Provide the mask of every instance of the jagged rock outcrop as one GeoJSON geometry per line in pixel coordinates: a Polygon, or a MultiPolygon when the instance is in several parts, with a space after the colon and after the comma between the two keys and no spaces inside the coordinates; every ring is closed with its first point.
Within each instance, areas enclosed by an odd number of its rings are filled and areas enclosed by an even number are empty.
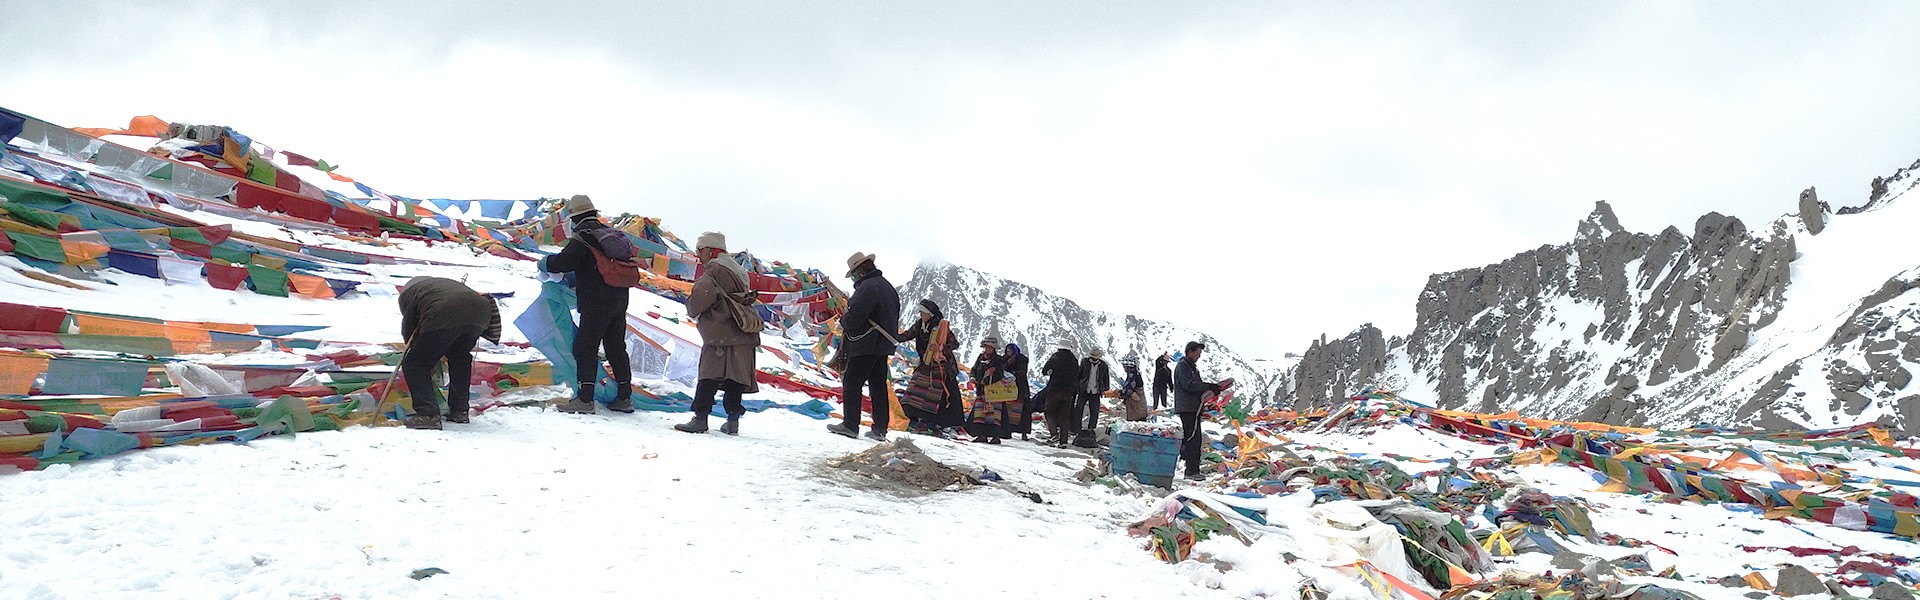
{"type": "Polygon", "coordinates": [[[1384,334],[1370,323],[1344,337],[1330,342],[1323,338],[1314,342],[1294,368],[1289,383],[1291,388],[1300,390],[1292,405],[1301,408],[1330,406],[1333,401],[1345,398],[1349,394],[1363,391],[1359,387],[1373,380],[1386,370],[1389,351],[1384,334]]]}
{"type": "Polygon", "coordinates": [[[1188,341],[1200,341],[1210,346],[1202,361],[1202,369],[1210,376],[1235,378],[1238,397],[1266,404],[1276,399],[1286,365],[1246,359],[1206,333],[1152,320],[1088,310],[1070,299],[1054,296],[1039,289],[957,265],[934,262],[919,265],[898,291],[910,319],[915,301],[931,297],[946,312],[965,353],[962,360],[971,360],[979,341],[990,332],[1005,341],[1020,344],[1035,359],[1035,370],[1059,339],[1071,340],[1083,357],[1086,348],[1100,347],[1118,375],[1120,360],[1131,355],[1140,359],[1144,375],[1151,377],[1151,360],[1163,352],[1179,352],[1188,341]]]}
{"type": "MultiPolygon", "coordinates": [[[[1699,421],[1768,427],[1827,427],[1876,418],[1898,429],[1920,429],[1920,390],[1909,390],[1920,357],[1920,251],[1887,251],[1857,233],[1821,247],[1831,256],[1819,273],[1848,272],[1853,261],[1834,252],[1871,253],[1876,268],[1915,269],[1861,293],[1848,316],[1824,305],[1801,310],[1789,325],[1777,325],[1794,289],[1801,240],[1835,227],[1835,219],[1912,219],[1916,210],[1892,204],[1920,183],[1920,162],[1874,181],[1865,204],[1834,213],[1812,187],[1800,193],[1795,211],[1754,229],[1738,218],[1712,212],[1697,219],[1690,233],[1672,227],[1653,235],[1626,231],[1607,202],[1598,202],[1568,243],[1537,247],[1495,264],[1433,275],[1417,300],[1414,330],[1389,339],[1369,325],[1335,341],[1316,340],[1290,375],[1288,401],[1297,406],[1318,405],[1375,387],[1394,389],[1443,407],[1628,424],[1688,425],[1699,421]]],[[[1848,230],[1884,236],[1885,227],[1848,230]]]]}
{"type": "Polygon", "coordinates": [[[1810,234],[1817,235],[1823,231],[1830,209],[1826,204],[1818,200],[1815,188],[1810,187],[1801,193],[1798,205],[1798,215],[1810,234]]]}

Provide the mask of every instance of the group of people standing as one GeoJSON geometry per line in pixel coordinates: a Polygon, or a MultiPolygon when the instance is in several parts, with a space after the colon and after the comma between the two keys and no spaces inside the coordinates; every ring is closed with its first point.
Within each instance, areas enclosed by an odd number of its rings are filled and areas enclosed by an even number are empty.
{"type": "MultiPolygon", "coordinates": [[[[1134,358],[1124,359],[1117,385],[1101,348],[1090,348],[1085,358],[1076,357],[1072,341],[1061,340],[1040,370],[1046,386],[1036,395],[1030,389],[1029,356],[1018,346],[987,335],[967,370],[976,396],[968,409],[961,396],[959,342],[940,306],[930,298],[919,301],[913,323],[902,331],[900,298],[869,253],[855,253],[847,262],[854,290],[840,319],[843,339],[828,365],[842,374],[843,421],[827,426],[835,434],[857,439],[863,412],[873,417],[865,437],[885,442],[891,423],[889,361],[902,343],[914,345],[913,372],[899,398],[910,432],[946,437],[969,436],[976,442],[997,444],[1016,435],[1031,440],[1034,416],[1043,415],[1049,444],[1092,447],[1105,393],[1117,390],[1128,420],[1145,420],[1147,382],[1134,358]]],[[[637,256],[630,240],[602,220],[588,196],[576,195],[564,204],[572,232],[562,251],[538,262],[543,279],[573,273],[580,320],[572,351],[576,367],[576,395],[561,404],[559,411],[580,414],[595,413],[603,350],[615,393],[608,410],[632,413],[631,366],[624,340],[629,287],[607,280],[620,274],[607,268],[637,256]]],[[[729,304],[753,305],[753,293],[746,271],[728,251],[724,235],[709,231],[696,240],[698,272],[685,306],[702,339],[692,419],[673,428],[688,433],[707,433],[716,397],[724,397],[726,419],[719,430],[738,436],[744,395],[759,391],[755,379],[759,324],[748,322],[754,313],[729,304]]],[[[439,396],[429,377],[434,365],[446,359],[451,376],[446,421],[467,422],[467,378],[476,339],[499,340],[500,318],[494,303],[455,280],[417,277],[400,295],[407,349],[401,366],[413,395],[414,415],[404,420],[408,428],[439,429],[439,396]]],[[[1199,471],[1201,395],[1221,387],[1198,377],[1197,362],[1206,346],[1192,341],[1175,367],[1165,352],[1154,361],[1152,411],[1165,407],[1169,391],[1183,426],[1182,453],[1190,477],[1199,471]]]]}
{"type": "Polygon", "coordinates": [[[1201,396],[1222,390],[1221,384],[1201,379],[1197,365],[1206,345],[1190,341],[1176,365],[1169,352],[1154,360],[1151,409],[1147,404],[1148,383],[1135,358],[1122,359],[1118,387],[1101,348],[1091,348],[1084,359],[1075,356],[1073,342],[1062,339],[1040,369],[1046,383],[1037,395],[1030,391],[1030,357],[1016,344],[1004,343],[994,335],[985,336],[968,372],[976,395],[970,409],[964,409],[958,377],[962,367],[956,355],[960,344],[940,306],[930,298],[918,301],[915,321],[905,330],[899,330],[900,301],[897,291],[874,264],[874,255],[856,252],[847,262],[855,289],[841,318],[844,339],[830,365],[842,373],[843,421],[828,425],[828,431],[850,438],[859,437],[863,411],[873,419],[865,437],[885,442],[891,423],[887,362],[899,344],[911,343],[915,351],[910,378],[898,397],[909,431],[943,437],[970,436],[974,442],[997,444],[1016,435],[1031,440],[1033,416],[1042,415],[1050,445],[1094,447],[1103,397],[1116,390],[1127,420],[1140,420],[1168,405],[1169,391],[1173,394],[1172,408],[1182,421],[1182,454],[1189,478],[1198,476],[1203,435],[1200,429],[1201,396]]]}

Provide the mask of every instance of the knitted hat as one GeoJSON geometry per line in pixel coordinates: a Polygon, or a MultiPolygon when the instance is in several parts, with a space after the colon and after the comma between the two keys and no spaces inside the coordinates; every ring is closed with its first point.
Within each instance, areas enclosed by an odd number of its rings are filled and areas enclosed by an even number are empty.
{"type": "Polygon", "coordinates": [[[1132,357],[1129,357],[1122,360],[1122,366],[1126,368],[1138,368],[1138,360],[1132,357]]]}
{"type": "Polygon", "coordinates": [[[921,299],[918,304],[921,311],[936,314],[941,314],[940,308],[935,302],[930,299],[921,299]]]}
{"type": "Polygon", "coordinates": [[[585,195],[575,195],[565,202],[566,215],[570,218],[575,217],[588,212],[592,212],[597,210],[589,197],[585,195]]]}
{"type": "Polygon", "coordinates": [[[717,232],[706,232],[697,237],[696,247],[696,251],[710,248],[722,250],[727,250],[727,243],[724,234],[717,232]]]}
{"type": "Polygon", "coordinates": [[[870,263],[877,259],[875,255],[862,252],[856,252],[847,259],[848,276],[852,277],[854,273],[863,264],[870,263]]]}

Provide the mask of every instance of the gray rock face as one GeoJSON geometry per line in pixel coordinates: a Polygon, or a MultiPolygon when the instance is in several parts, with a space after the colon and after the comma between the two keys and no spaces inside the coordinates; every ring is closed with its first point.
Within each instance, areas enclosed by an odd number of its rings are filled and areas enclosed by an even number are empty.
{"type": "Polygon", "coordinates": [[[1818,200],[1815,188],[1811,187],[1801,193],[1798,205],[1798,215],[1809,232],[1815,235],[1823,232],[1826,222],[1828,207],[1818,200]]]}
{"type": "Polygon", "coordinates": [[[1383,333],[1369,323],[1343,338],[1330,341],[1318,340],[1305,352],[1292,374],[1291,388],[1301,390],[1290,404],[1298,408],[1326,407],[1353,394],[1370,390],[1358,389],[1384,372],[1387,363],[1388,349],[1383,333]]]}
{"type": "MultiPolygon", "coordinates": [[[[1690,233],[1671,227],[1655,235],[1626,231],[1607,202],[1598,202],[1568,243],[1534,248],[1495,264],[1433,275],[1416,301],[1413,331],[1389,338],[1369,324],[1338,340],[1314,342],[1285,380],[1286,404],[1311,407],[1375,388],[1405,391],[1440,407],[1636,425],[1684,426],[1704,421],[1725,425],[1783,428],[1829,427],[1875,418],[1897,430],[1920,431],[1920,390],[1909,388],[1920,365],[1920,265],[1864,296],[1844,322],[1807,334],[1808,315],[1796,316],[1792,340],[1776,324],[1787,307],[1800,240],[1831,227],[1830,209],[1810,187],[1799,195],[1796,212],[1755,228],[1732,216],[1712,212],[1697,219],[1690,233]]],[[[1839,214],[1856,214],[1881,209],[1920,185],[1920,162],[1877,180],[1867,203],[1839,214]]]]}
{"type": "Polygon", "coordinates": [[[1913,600],[1914,594],[1904,586],[1894,581],[1888,581],[1874,587],[1869,597],[1875,600],[1913,600]]]}
{"type": "Polygon", "coordinates": [[[1826,594],[1828,590],[1823,582],[1815,575],[1801,566],[1789,564],[1781,569],[1775,587],[1775,592],[1781,596],[1790,597],[1814,594],[1826,594]]]}
{"type": "Polygon", "coordinates": [[[1200,367],[1207,377],[1234,377],[1237,397],[1259,402],[1271,402],[1276,396],[1285,366],[1246,359],[1203,332],[1128,315],[1118,315],[1088,310],[1072,300],[1048,294],[1039,289],[960,266],[942,263],[919,264],[911,278],[897,288],[909,322],[918,299],[931,298],[943,308],[961,345],[961,359],[970,363],[982,338],[991,332],[1005,342],[1018,344],[1033,358],[1033,377],[1040,378],[1038,369],[1059,339],[1073,340],[1077,356],[1085,357],[1085,348],[1101,347],[1116,377],[1121,374],[1120,361],[1130,355],[1140,359],[1143,377],[1152,378],[1152,360],[1162,352],[1179,352],[1189,340],[1209,345],[1200,367]]]}

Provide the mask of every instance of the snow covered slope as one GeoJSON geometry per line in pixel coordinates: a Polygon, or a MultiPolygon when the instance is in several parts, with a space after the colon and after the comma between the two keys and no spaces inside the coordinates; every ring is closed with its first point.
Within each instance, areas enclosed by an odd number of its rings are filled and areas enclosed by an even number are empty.
{"type": "Polygon", "coordinates": [[[1656,235],[1625,231],[1604,201],[1579,225],[1572,242],[1532,249],[1498,264],[1433,275],[1419,300],[1415,331],[1389,339],[1369,324],[1340,339],[1315,344],[1289,378],[1297,405],[1324,405],[1331,399],[1373,387],[1404,390],[1406,396],[1452,408],[1639,424],[1684,425],[1700,422],[1780,428],[1821,428],[1878,420],[1910,432],[1920,430],[1920,394],[1906,388],[1920,362],[1920,305],[1920,247],[1903,241],[1920,221],[1920,202],[1911,193],[1920,177],[1920,162],[1875,181],[1863,203],[1834,212],[1809,189],[1800,196],[1797,211],[1750,231],[1739,219],[1714,213],[1699,218],[1691,235],[1672,227],[1656,235]]]}
{"type": "Polygon", "coordinates": [[[1072,340],[1080,357],[1087,348],[1100,347],[1117,371],[1120,359],[1132,356],[1140,359],[1145,377],[1151,377],[1151,361],[1162,352],[1179,353],[1189,341],[1200,340],[1210,348],[1202,360],[1202,371],[1211,377],[1233,377],[1241,386],[1240,397],[1264,402],[1279,396],[1274,387],[1285,363],[1257,361],[1239,355],[1203,332],[1162,322],[1089,310],[1072,300],[1052,295],[1040,289],[961,266],[940,262],[919,264],[911,278],[899,288],[903,305],[911,317],[913,303],[923,298],[931,298],[947,312],[964,349],[976,348],[980,339],[991,333],[1020,346],[1030,354],[1044,357],[1059,339],[1072,340]]]}

